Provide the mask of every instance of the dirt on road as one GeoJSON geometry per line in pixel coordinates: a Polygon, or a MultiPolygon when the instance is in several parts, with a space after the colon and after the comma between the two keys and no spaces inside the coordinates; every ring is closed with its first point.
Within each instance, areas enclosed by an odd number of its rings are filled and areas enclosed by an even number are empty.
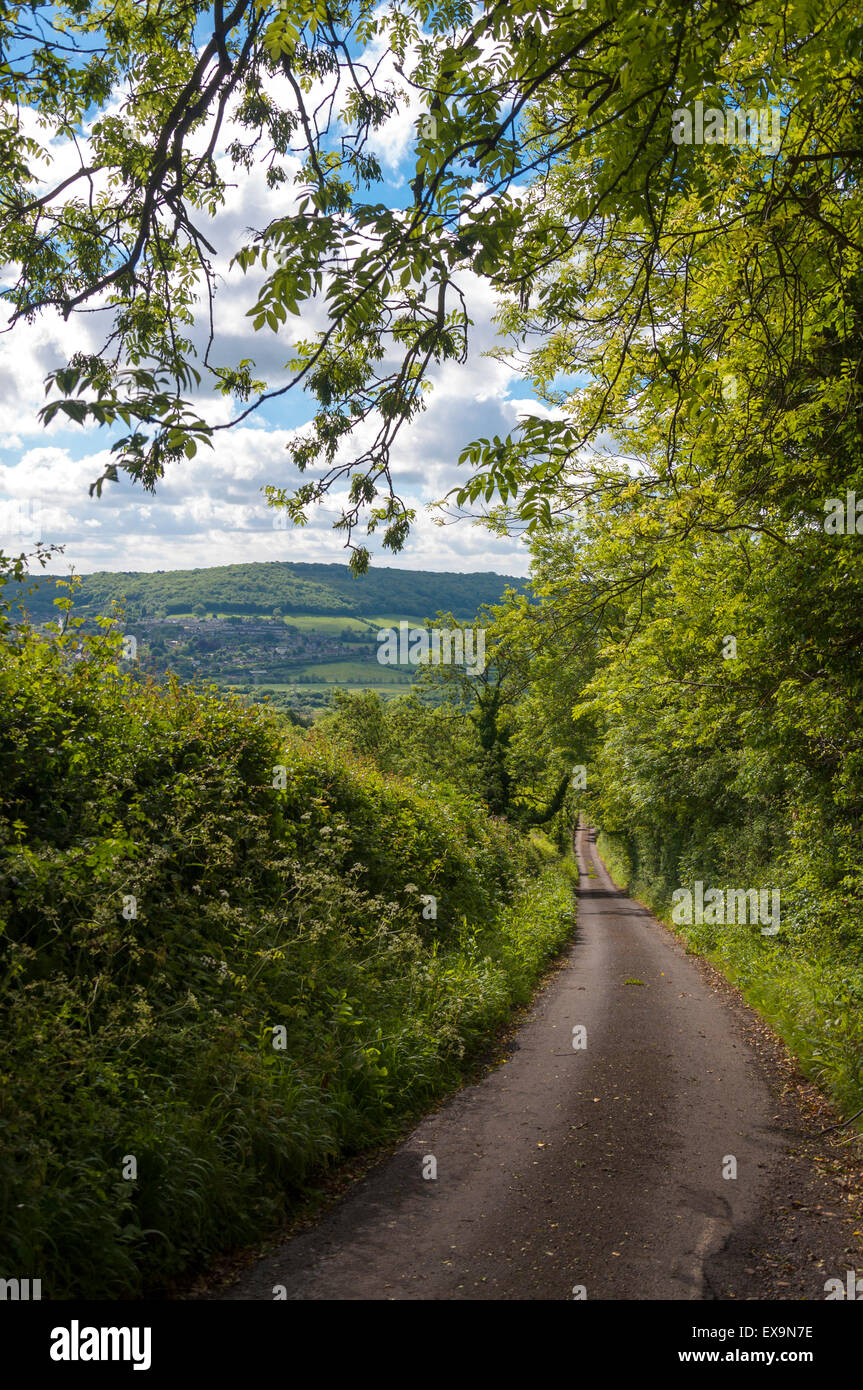
{"type": "Polygon", "coordinates": [[[541,989],[501,1063],[422,1121],[399,1149],[362,1178],[316,1225],[285,1241],[209,1298],[251,1300],[291,1299],[532,1300],[600,1299],[825,1299],[825,1281],[863,1268],[859,1190],[860,1141],[845,1133],[815,1137],[832,1118],[814,1088],[804,1083],[785,1049],[722,977],[613,884],[586,829],[579,832],[578,933],[566,962],[541,989]]]}

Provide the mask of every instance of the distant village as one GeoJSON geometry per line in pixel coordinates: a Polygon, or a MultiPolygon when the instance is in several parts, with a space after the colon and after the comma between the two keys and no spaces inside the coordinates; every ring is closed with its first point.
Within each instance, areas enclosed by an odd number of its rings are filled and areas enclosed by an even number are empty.
{"type": "Polygon", "coordinates": [[[347,628],[330,632],[304,630],[285,622],[281,616],[262,617],[234,616],[218,618],[187,616],[142,617],[126,625],[127,633],[136,637],[139,644],[138,656],[145,669],[163,671],[168,668],[183,678],[207,678],[221,684],[261,680],[273,682],[302,682],[316,679],[303,671],[309,664],[347,661],[375,662],[376,645],[374,632],[347,628]]]}

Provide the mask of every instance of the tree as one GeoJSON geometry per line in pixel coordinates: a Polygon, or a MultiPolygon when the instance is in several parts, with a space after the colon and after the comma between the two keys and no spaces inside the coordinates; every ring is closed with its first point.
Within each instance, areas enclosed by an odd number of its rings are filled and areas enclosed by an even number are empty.
{"type": "MultiPolygon", "coordinates": [[[[548,707],[534,699],[544,672],[535,641],[535,620],[538,611],[528,598],[509,590],[503,604],[485,607],[480,621],[486,658],[482,671],[457,662],[422,665],[418,668],[418,688],[439,698],[471,729],[475,745],[471,772],[490,811],[525,827],[548,823],[563,806],[570,782],[570,735],[553,729],[548,707]]],[[[435,621],[447,629],[467,631],[451,614],[439,614],[435,621]]]]}
{"type": "MultiPolygon", "coordinates": [[[[393,441],[420,408],[433,365],[464,358],[470,321],[463,276],[470,269],[526,309],[540,299],[546,324],[571,309],[598,256],[597,285],[613,276],[620,292],[613,306],[582,323],[584,344],[609,339],[610,354],[588,353],[600,375],[575,421],[532,420],[516,448],[503,441],[480,442],[463,456],[475,471],[459,501],[519,500],[528,526],[547,521],[566,462],[619,415],[624,388],[652,366],[668,381],[667,416],[695,371],[722,366],[738,323],[733,295],[706,339],[681,329],[679,351],[653,336],[669,255],[684,280],[696,230],[680,217],[683,204],[725,235],[775,247],[774,227],[794,228],[782,255],[782,285],[801,283],[817,255],[828,255],[823,308],[856,247],[860,26],[850,3],[814,20],[808,3],[660,0],[658,4],[486,3],[476,14],[461,0],[372,5],[371,0],[292,0],[278,7],[249,1],[129,6],[73,0],[63,6],[9,4],[0,20],[0,98],[4,105],[0,255],[19,272],[4,292],[15,323],[54,308],[66,317],[100,307],[110,320],[102,351],[78,355],[48,376],[53,398],[42,414],[100,423],[113,433],[112,461],[93,489],[125,472],[147,487],[227,424],[209,422],[190,398],[205,377],[238,402],[234,424],[274,397],[307,385],[320,403],[312,430],[289,445],[290,460],[302,473],[315,462],[326,466],[294,490],[276,481],[268,497],[298,521],[339,482],[347,483],[348,499],[338,523],[360,571],[369,554],[351,539],[362,516],[393,551],[404,545],[412,517],[389,467],[393,441]],[[314,339],[296,344],[288,386],[256,379],[254,361],[219,361],[217,335],[195,348],[196,295],[216,310],[213,252],[202,223],[225,202],[227,184],[216,160],[225,153],[239,173],[263,158],[279,211],[235,253],[238,265],[265,273],[250,310],[255,328],[282,334],[312,296],[324,300],[328,323],[314,339]],[[676,112],[696,103],[779,106],[785,121],[780,152],[741,179],[735,149],[676,143],[676,112]],[[381,173],[367,139],[409,95],[419,104],[414,176],[404,208],[366,198],[381,173]],[[79,160],[53,187],[44,184],[32,115],[79,160]],[[285,189],[292,180],[296,202],[285,211],[285,189]],[[349,441],[368,422],[365,447],[349,441]]],[[[775,305],[768,266],[756,289],[762,306],[775,305]]]]}

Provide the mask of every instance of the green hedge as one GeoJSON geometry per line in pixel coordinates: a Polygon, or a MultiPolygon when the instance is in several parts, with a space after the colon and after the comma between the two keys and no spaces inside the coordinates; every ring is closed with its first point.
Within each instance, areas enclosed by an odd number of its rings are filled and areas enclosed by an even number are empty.
{"type": "Polygon", "coordinates": [[[117,671],[117,642],[109,631],[87,638],[73,624],[64,636],[7,631],[0,658],[0,1262],[7,1277],[42,1278],[44,1297],[136,1297],[279,1222],[308,1182],[335,1160],[386,1139],[460,1076],[464,1063],[531,988],[573,929],[568,877],[536,849],[460,795],[396,781],[313,738],[304,742],[265,713],[198,690],[140,685],[117,671]],[[437,898],[437,916],[423,915],[423,894],[437,898]]]}

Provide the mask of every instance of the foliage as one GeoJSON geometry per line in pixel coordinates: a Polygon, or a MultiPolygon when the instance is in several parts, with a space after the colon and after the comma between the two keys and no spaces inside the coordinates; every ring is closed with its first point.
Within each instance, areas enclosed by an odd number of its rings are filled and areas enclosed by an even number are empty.
{"type": "MultiPolygon", "coordinates": [[[[441,669],[426,674],[439,703],[346,696],[307,741],[198,692],[130,686],[114,672],[110,632],[12,636],[3,653],[4,943],[14,1068],[3,1062],[6,1186],[16,1258],[55,1260],[40,1232],[63,1230],[69,1281],[112,1290],[163,1275],[281,1210],[285,1190],[353,1145],[373,1142],[440,1086],[562,939],[560,886],[534,887],[540,841],[512,829],[559,813],[571,762],[587,767],[581,806],[601,828],[617,871],[661,912],[675,887],[692,882],[782,890],[782,933],[699,928],[690,939],[734,974],[848,1112],[860,1105],[863,771],[860,536],[826,531],[830,498],[863,497],[860,104],[863,33],[856,7],[795,0],[562,4],[398,4],[169,6],[168,15],[75,4],[7,6],[2,18],[2,256],[20,275],[4,292],[17,320],[56,308],[68,316],[108,295],[113,328],[105,350],[52,373],[45,413],[125,431],[97,488],[123,470],[147,487],[227,424],[210,425],[193,402],[201,369],[240,404],[234,424],[271,397],[307,385],[319,403],[312,429],[288,445],[301,485],[273,484],[268,496],[300,524],[330,490],[346,490],[339,523],[362,573],[369,553],[351,540],[361,517],[398,551],[414,517],[395,489],[390,453],[437,365],[466,359],[469,274],[490,279],[517,365],[543,405],[505,438],[467,442],[456,504],[481,510],[496,533],[528,531],[534,548],[531,598],[512,592],[488,614],[489,661],[479,678],[441,669]],[[264,156],[274,190],[298,171],[293,201],[237,250],[236,263],[254,275],[253,326],[287,336],[311,299],[326,319],[315,339],[291,343],[290,386],[257,382],[254,364],[195,357],[195,295],[214,286],[200,220],[224,202],[220,133],[232,101],[241,133],[226,153],[239,170],[264,156]],[[401,207],[370,200],[381,170],[368,142],[401,100],[399,87],[422,95],[413,180],[401,207]],[[775,109],[780,142],[675,143],[674,111],[699,103],[722,111],[775,109]],[[30,119],[35,111],[52,137],[79,137],[88,163],[46,190],[30,119]],[[118,1186],[118,1158],[136,1145],[160,1183],[118,1186]],[[38,25],[52,26],[93,48],[83,61],[54,51],[38,25]],[[34,1038],[56,1089],[36,1091],[34,1038]],[[283,1019],[289,1050],[269,1051],[265,1032],[283,1019]],[[143,904],[132,925],[117,914],[123,892],[143,904]],[[314,125],[323,86],[337,130],[314,125]],[[418,912],[424,890],[440,898],[436,923],[418,912]],[[358,60],[376,49],[393,63],[378,74],[358,60]],[[276,762],[287,766],[283,793],[268,778],[276,762]]],[[[358,611],[332,575],[303,571],[307,599],[335,613],[358,611]]],[[[266,581],[266,608],[290,610],[290,587],[266,581]]],[[[182,601],[207,601],[193,580],[182,601]]]]}
{"type": "MultiPolygon", "coordinates": [[[[76,612],[86,616],[110,613],[112,602],[123,603],[127,617],[190,613],[200,605],[209,613],[273,615],[276,606],[289,615],[373,615],[379,612],[425,615],[447,606],[461,618],[470,618],[482,604],[497,601],[507,586],[520,589],[521,581],[493,574],[463,574],[376,568],[363,577],[354,577],[346,565],[266,562],[147,573],[96,573],[82,576],[76,594],[76,612]]],[[[56,580],[46,576],[23,587],[10,584],[6,595],[23,604],[34,623],[47,620],[54,615],[53,600],[57,597],[56,580]]]]}
{"type": "MultiPolygon", "coordinates": [[[[692,883],[781,889],[783,928],[777,938],[761,938],[757,928],[692,935],[699,949],[716,951],[850,1112],[862,1101],[856,1014],[862,990],[863,882],[859,852],[863,808],[860,650],[863,573],[854,502],[863,495],[860,412],[861,350],[860,16],[848,5],[818,18],[809,6],[752,6],[739,29],[732,7],[689,7],[703,47],[690,53],[685,21],[656,73],[661,117],[668,64],[678,65],[674,107],[775,108],[782,134],[777,147],[744,140],[660,146],[660,125],[632,115],[638,144],[628,173],[607,153],[621,131],[573,142],[533,181],[511,265],[532,273],[529,292],[510,292],[499,318],[518,350],[515,361],[546,407],[503,440],[477,441],[462,456],[472,472],[455,501],[491,503],[493,528],[533,535],[532,593],[541,601],[524,617],[511,605],[525,648],[545,655],[531,662],[532,683],[551,730],[577,743],[588,774],[581,807],[632,860],[632,884],[663,912],[674,888],[692,883]],[[830,530],[831,498],[850,502],[851,528],[830,530]],[[650,189],[632,185],[651,158],[650,189]]],[[[566,117],[581,131],[585,104],[568,70],[532,106],[524,140],[543,157],[566,117]]],[[[621,88],[638,100],[642,57],[633,55],[634,74],[621,73],[621,88]]],[[[662,9],[644,18],[645,27],[664,23],[662,9]]]]}
{"type": "Polygon", "coordinates": [[[302,1189],[338,1158],[395,1136],[407,1119],[458,1079],[462,1067],[530,988],[572,929],[571,891],[556,866],[454,789],[395,780],[318,737],[306,742],[264,713],[192,688],[135,684],[121,670],[118,625],[106,617],[95,634],[84,631],[62,600],[63,618],[51,635],[11,628],[0,650],[0,1174],[3,1268],[33,1272],[51,1297],[137,1295],[276,1224],[302,1189]],[[437,918],[423,916],[427,894],[437,897],[437,918]],[[138,1163],[135,1180],[123,1176],[130,1157],[138,1163]]]}
{"type": "MultiPolygon", "coordinates": [[[[335,689],[331,711],[321,719],[317,729],[331,741],[373,759],[384,770],[458,788],[462,794],[481,800],[489,812],[523,828],[548,825],[562,851],[568,847],[573,807],[569,791],[571,771],[566,752],[557,747],[545,713],[538,707],[533,691],[510,658],[516,646],[494,622],[487,626],[489,665],[475,676],[456,665],[418,666],[419,683],[407,695],[385,701],[377,691],[351,692],[335,689]]],[[[447,614],[446,625],[455,628],[452,616],[447,614]]]]}
{"type": "MultiPolygon", "coordinates": [[[[51,373],[45,417],[97,423],[113,433],[112,460],[95,487],[125,471],[145,486],[268,400],[307,386],[319,401],[313,428],[287,445],[297,468],[324,467],[294,490],[277,480],[267,494],[297,522],[338,483],[348,488],[339,521],[360,572],[369,553],[350,539],[361,515],[393,551],[403,545],[414,515],[394,487],[389,459],[399,432],[420,408],[433,366],[465,359],[470,324],[464,279],[478,273],[513,302],[504,324],[518,333],[527,315],[549,333],[528,364],[536,383],[551,390],[562,362],[592,374],[583,402],[560,417],[534,416],[515,441],[479,441],[463,455],[473,468],[463,498],[517,504],[530,527],[553,515],[561,479],[580,448],[626,426],[627,403],[652,398],[653,467],[678,420],[717,414],[723,374],[739,376],[741,412],[753,382],[763,403],[750,423],[765,455],[784,442],[795,452],[795,420],[816,422],[826,392],[813,391],[801,363],[820,340],[834,405],[847,406],[855,375],[842,367],[847,327],[840,308],[855,277],[857,260],[859,92],[863,31],[853,5],[821,11],[806,0],[757,0],[751,5],[664,0],[648,8],[629,0],[465,6],[464,0],[266,4],[135,6],[70,1],[62,6],[11,4],[0,19],[0,95],[5,111],[0,252],[18,274],[4,292],[16,321],[57,309],[67,318],[107,297],[112,325],[102,352],[81,354],[51,373]],[[225,203],[228,174],[263,162],[279,205],[270,221],[235,251],[236,264],[257,275],[248,313],[258,330],[292,336],[287,385],[257,380],[254,361],[222,361],[211,308],[217,274],[203,222],[225,203]],[[698,101],[724,109],[775,107],[783,116],[780,148],[676,143],[674,112],[698,101]],[[382,177],[373,137],[412,91],[421,100],[405,207],[374,200],[382,177]],[[202,376],[239,404],[233,421],[212,425],[193,400],[202,376]],[[71,172],[46,189],[38,121],[49,140],[68,142],[71,172]],[[310,339],[298,339],[302,308],[314,298],[325,312],[325,325],[310,339]],[[720,279],[722,252],[733,250],[735,273],[720,279]],[[199,294],[207,348],[196,347],[199,294]]],[[[685,526],[691,503],[683,494],[678,524],[685,526]]]]}

